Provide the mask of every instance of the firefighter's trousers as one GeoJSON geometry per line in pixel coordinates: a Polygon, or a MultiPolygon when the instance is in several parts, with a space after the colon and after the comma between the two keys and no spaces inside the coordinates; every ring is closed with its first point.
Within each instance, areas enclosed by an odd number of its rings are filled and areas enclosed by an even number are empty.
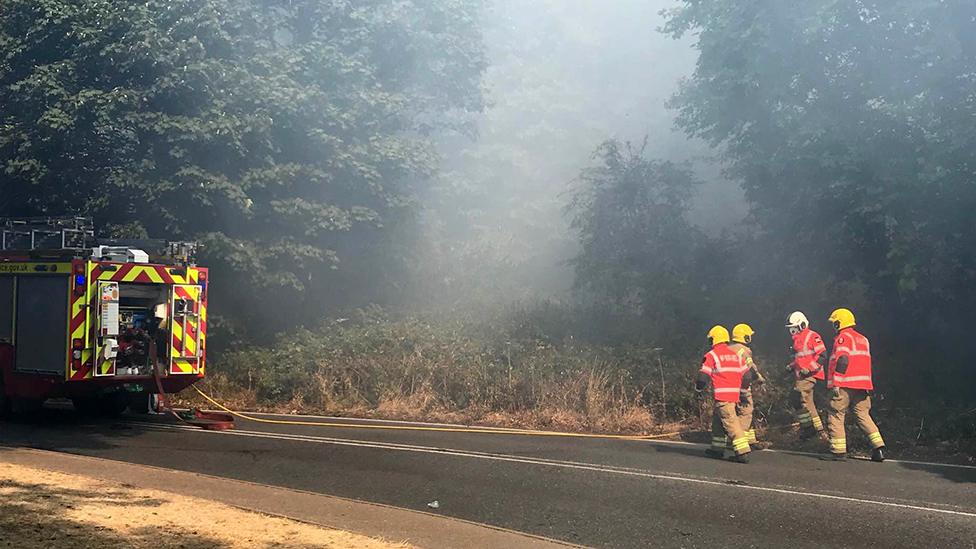
{"type": "Polygon", "coordinates": [[[754,405],[753,396],[751,388],[745,388],[740,390],[740,400],[736,405],[736,413],[739,419],[741,427],[747,437],[750,444],[756,444],[757,440],[755,430],[752,425],[753,421],[754,405]]]}
{"type": "Polygon", "coordinates": [[[794,398],[796,410],[796,418],[799,423],[802,430],[808,433],[814,432],[818,433],[823,432],[824,427],[816,407],[814,400],[814,389],[816,385],[816,380],[811,377],[803,379],[796,379],[794,387],[794,398]]]}
{"type": "Polygon", "coordinates": [[[877,427],[870,415],[871,403],[871,398],[867,391],[855,389],[840,388],[832,394],[828,419],[828,429],[831,453],[844,455],[847,451],[845,428],[845,418],[848,408],[852,409],[858,424],[867,437],[873,449],[882,448],[885,444],[877,427]]]}
{"type": "Polygon", "coordinates": [[[712,421],[712,449],[723,452],[728,446],[738,455],[748,454],[750,450],[748,439],[741,426],[740,420],[736,413],[736,403],[716,400],[714,406],[712,421]]]}

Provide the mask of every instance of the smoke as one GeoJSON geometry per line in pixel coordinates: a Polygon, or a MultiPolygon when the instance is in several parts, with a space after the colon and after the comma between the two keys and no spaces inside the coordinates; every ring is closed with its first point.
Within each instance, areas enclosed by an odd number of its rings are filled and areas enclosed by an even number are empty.
{"type": "Polygon", "coordinates": [[[439,145],[445,168],[424,203],[429,205],[425,223],[418,295],[425,303],[433,298],[446,302],[516,300],[561,296],[573,283],[573,272],[567,261],[579,251],[564,214],[568,191],[581,169],[592,164],[594,150],[607,139],[639,142],[647,137],[647,156],[690,162],[702,181],[690,221],[713,233],[740,222],[746,208],[739,189],[723,180],[705,145],[688,139],[674,128],[674,114],[665,106],[683,78],[691,74],[697,56],[690,39],[675,40],[657,31],[664,21],[660,12],[675,5],[669,0],[618,0],[610,4],[599,0],[550,0],[528,3],[517,0],[496,0],[482,14],[489,64],[485,77],[488,108],[477,120],[474,139],[459,133],[443,138],[439,145]]]}

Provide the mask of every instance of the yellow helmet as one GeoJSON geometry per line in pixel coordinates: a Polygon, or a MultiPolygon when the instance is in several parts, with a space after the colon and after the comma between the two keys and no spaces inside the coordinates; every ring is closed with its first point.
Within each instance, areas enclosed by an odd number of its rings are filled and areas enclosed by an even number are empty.
{"type": "Polygon", "coordinates": [[[717,325],[710,329],[707,335],[709,341],[712,346],[722,343],[728,343],[730,340],[730,336],[728,331],[724,326],[717,325]]]}
{"type": "Polygon", "coordinates": [[[846,328],[854,326],[856,324],[854,314],[848,309],[844,308],[840,308],[833,311],[828,319],[833,325],[836,332],[846,328]]]}
{"type": "Polygon", "coordinates": [[[742,323],[735,325],[732,331],[732,341],[735,342],[748,345],[752,340],[752,336],[756,333],[749,325],[742,323]]]}

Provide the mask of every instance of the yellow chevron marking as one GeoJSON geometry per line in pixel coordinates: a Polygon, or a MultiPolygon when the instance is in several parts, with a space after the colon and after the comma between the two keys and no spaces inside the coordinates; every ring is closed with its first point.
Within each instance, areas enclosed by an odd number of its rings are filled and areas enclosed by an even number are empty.
{"type": "Polygon", "coordinates": [[[135,280],[139,275],[146,271],[146,267],[136,266],[131,269],[122,279],[121,282],[131,282],[135,280]]]}
{"type": "Polygon", "coordinates": [[[156,268],[148,267],[145,272],[148,276],[152,282],[159,284],[164,283],[163,279],[160,275],[156,268]]]}

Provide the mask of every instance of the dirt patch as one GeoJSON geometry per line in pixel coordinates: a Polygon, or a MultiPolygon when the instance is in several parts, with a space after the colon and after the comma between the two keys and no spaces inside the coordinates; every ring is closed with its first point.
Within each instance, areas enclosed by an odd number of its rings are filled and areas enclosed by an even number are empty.
{"type": "Polygon", "coordinates": [[[201,549],[220,548],[408,548],[406,544],[392,543],[350,533],[245,511],[208,501],[167,492],[137,489],[123,483],[114,484],[89,478],[0,463],[0,547],[15,547],[19,549],[39,549],[51,547],[72,547],[96,549],[126,547],[201,549]]]}

